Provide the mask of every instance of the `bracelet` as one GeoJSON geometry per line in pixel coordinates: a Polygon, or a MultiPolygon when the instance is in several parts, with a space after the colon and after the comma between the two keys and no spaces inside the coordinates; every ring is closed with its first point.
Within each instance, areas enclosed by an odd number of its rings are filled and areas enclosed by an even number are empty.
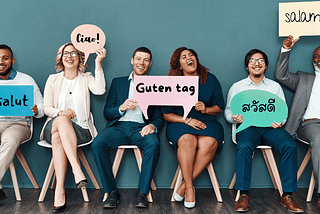
{"type": "Polygon", "coordinates": [[[188,124],[192,119],[191,116],[190,119],[184,124],[188,124]]]}

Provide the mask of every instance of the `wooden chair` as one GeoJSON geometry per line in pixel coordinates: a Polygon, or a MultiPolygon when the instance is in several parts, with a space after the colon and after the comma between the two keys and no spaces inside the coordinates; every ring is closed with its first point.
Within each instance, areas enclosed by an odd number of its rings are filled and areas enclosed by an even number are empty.
{"type": "MultiPolygon", "coordinates": [[[[301,164],[297,173],[297,180],[298,182],[300,178],[304,171],[311,159],[311,148],[309,148],[301,164]]],[[[313,172],[312,172],[310,180],[309,187],[307,195],[306,202],[311,202],[314,189],[315,185],[315,180],[313,172]]],[[[297,137],[296,139],[305,144],[309,145],[309,142],[303,140],[297,137]]]]}
{"type": "MultiPolygon", "coordinates": [[[[207,166],[207,168],[211,181],[213,187],[215,192],[216,197],[218,202],[223,202],[222,197],[220,191],[220,187],[214,170],[212,162],[210,162],[207,166]]],[[[170,189],[173,189],[173,193],[171,198],[171,202],[174,202],[175,200],[173,196],[174,193],[176,192],[180,185],[182,181],[183,177],[180,165],[178,165],[177,169],[170,187],[170,189]]],[[[168,142],[171,144],[172,146],[172,142],[168,142]]]]}
{"type": "MultiPolygon", "coordinates": [[[[281,181],[279,173],[274,157],[272,150],[272,147],[265,145],[259,145],[257,148],[261,149],[262,153],[266,163],[269,173],[275,189],[279,189],[278,190],[281,197],[283,193],[281,181]]],[[[229,189],[233,189],[235,185],[236,181],[236,172],[233,177],[231,183],[230,181],[229,189]]],[[[240,192],[238,189],[235,201],[237,202],[240,196],[240,192]]],[[[236,135],[232,135],[232,141],[236,144],[237,144],[236,137],[236,135]]],[[[236,124],[232,124],[232,133],[234,133],[236,129],[236,124]]],[[[254,157],[254,152],[253,155],[254,157]]]]}
{"type": "MultiPolygon", "coordinates": [[[[51,178],[53,177],[52,185],[51,189],[55,189],[55,175],[53,175],[54,171],[54,169],[53,158],[52,158],[46,175],[38,201],[39,202],[43,202],[49,185],[51,178]]],[[[77,150],[79,158],[96,189],[100,189],[100,188],[96,179],[86,158],[81,148],[82,147],[91,144],[92,140],[91,141],[81,145],[78,145],[78,149],[77,150]]],[[[43,140],[38,142],[38,145],[48,148],[52,148],[52,145],[47,142],[48,141],[43,140]]],[[[89,202],[89,200],[87,192],[86,187],[82,187],[81,189],[83,196],[85,202],[89,202]]]]}
{"type": "MultiPolygon", "coordinates": [[[[29,178],[35,189],[39,189],[39,187],[23,155],[20,149],[21,148],[18,148],[15,154],[29,178]]],[[[16,172],[14,164],[14,161],[12,161],[9,166],[13,184],[16,198],[17,201],[21,201],[21,196],[18,183],[16,172]]],[[[33,130],[33,122],[32,120],[30,130],[31,128],[31,133],[29,139],[28,139],[21,143],[22,144],[26,143],[27,142],[32,138],[33,130]]]]}
{"type": "MultiPolygon", "coordinates": [[[[125,149],[133,149],[136,159],[139,170],[141,173],[142,155],[143,155],[142,152],[137,146],[133,145],[122,145],[118,147],[113,164],[113,174],[115,178],[116,178],[119,167],[124,153],[125,149]]],[[[149,191],[149,193],[147,196],[149,202],[153,202],[151,191],[149,191]]],[[[156,187],[153,180],[152,179],[151,186],[152,190],[156,190],[156,187]]],[[[108,193],[105,193],[103,198],[103,202],[107,199],[108,195],[108,193]]]]}

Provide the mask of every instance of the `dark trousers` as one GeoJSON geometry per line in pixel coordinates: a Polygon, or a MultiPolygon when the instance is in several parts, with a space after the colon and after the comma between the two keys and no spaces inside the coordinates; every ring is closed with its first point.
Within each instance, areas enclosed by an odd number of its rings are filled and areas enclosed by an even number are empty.
{"type": "Polygon", "coordinates": [[[296,144],[292,136],[282,128],[277,128],[277,129],[266,127],[257,127],[251,126],[242,131],[237,134],[237,151],[235,169],[236,167],[236,189],[241,190],[249,190],[251,181],[252,161],[252,156],[254,151],[257,146],[263,142],[264,145],[268,145],[276,149],[280,153],[281,161],[281,170],[280,175],[282,183],[282,187],[284,192],[297,192],[297,151],[296,144]]]}
{"type": "Polygon", "coordinates": [[[116,185],[114,177],[112,170],[112,166],[110,158],[109,149],[117,149],[118,146],[123,145],[135,145],[143,151],[143,155],[140,178],[138,187],[142,193],[146,194],[149,192],[151,183],[156,166],[159,158],[160,150],[160,146],[158,134],[153,133],[145,136],[141,137],[140,131],[146,125],[134,122],[117,122],[110,127],[106,127],[92,142],[92,152],[100,174],[105,194],[115,189],[116,185]]]}

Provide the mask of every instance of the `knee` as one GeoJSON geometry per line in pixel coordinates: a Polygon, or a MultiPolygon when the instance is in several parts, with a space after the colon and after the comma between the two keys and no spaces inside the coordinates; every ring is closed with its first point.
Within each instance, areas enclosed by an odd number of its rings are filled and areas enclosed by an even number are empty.
{"type": "Polygon", "coordinates": [[[296,153],[297,151],[297,147],[295,141],[293,140],[294,141],[290,141],[286,143],[285,147],[285,151],[287,151],[291,153],[294,152],[296,153]]]}
{"type": "Polygon", "coordinates": [[[54,120],[52,124],[52,127],[61,127],[59,126],[64,125],[70,123],[71,123],[71,121],[67,116],[63,115],[59,116],[57,116],[54,120]]]}
{"type": "Polygon", "coordinates": [[[109,147],[108,147],[106,142],[98,135],[92,142],[91,147],[92,151],[95,152],[104,151],[109,150],[109,147]]]}
{"type": "Polygon", "coordinates": [[[237,152],[237,154],[250,154],[252,156],[254,149],[251,143],[245,140],[241,140],[243,141],[239,141],[236,148],[237,152]]]}
{"type": "Polygon", "coordinates": [[[146,145],[144,149],[145,150],[147,150],[153,153],[159,153],[160,151],[160,145],[159,141],[157,137],[152,137],[150,136],[147,140],[146,145]]]}
{"type": "Polygon", "coordinates": [[[196,149],[198,145],[197,139],[194,135],[188,134],[183,135],[178,141],[178,144],[177,144],[181,149],[181,147],[191,149],[196,149]]]}

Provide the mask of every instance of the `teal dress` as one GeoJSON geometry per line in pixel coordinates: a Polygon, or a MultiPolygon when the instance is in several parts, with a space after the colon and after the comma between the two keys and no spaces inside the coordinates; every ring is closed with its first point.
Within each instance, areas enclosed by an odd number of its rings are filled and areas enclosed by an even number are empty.
{"type": "MultiPolygon", "coordinates": [[[[214,138],[218,141],[219,145],[217,152],[218,154],[222,149],[222,144],[224,137],[224,131],[222,126],[218,120],[217,122],[216,116],[206,114],[202,114],[200,111],[196,111],[194,106],[189,113],[187,117],[196,119],[205,123],[206,127],[207,128],[203,129],[197,130],[188,125],[184,123],[169,123],[167,127],[166,132],[167,137],[173,144],[177,149],[177,143],[181,136],[188,134],[200,135],[209,136],[214,138]]],[[[221,85],[217,79],[212,73],[208,73],[206,83],[202,85],[199,80],[198,100],[203,102],[207,108],[216,105],[224,111],[225,103],[223,97],[221,85]]],[[[161,108],[161,113],[165,114],[172,113],[177,114],[175,115],[183,116],[184,111],[182,106],[166,106],[161,108]]]]}

